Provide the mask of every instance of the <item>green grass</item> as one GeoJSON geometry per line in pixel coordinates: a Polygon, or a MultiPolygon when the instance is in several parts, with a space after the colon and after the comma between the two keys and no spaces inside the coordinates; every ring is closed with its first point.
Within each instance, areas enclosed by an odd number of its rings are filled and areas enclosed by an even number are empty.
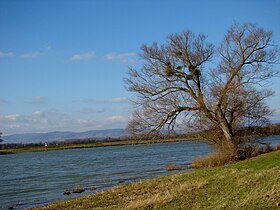
{"type": "Polygon", "coordinates": [[[200,169],[141,182],[134,183],[114,188],[110,190],[87,196],[48,205],[37,209],[133,209],[228,209],[279,209],[280,201],[280,151],[276,151],[237,163],[221,167],[200,169]]]}
{"type": "MultiPolygon", "coordinates": [[[[169,139],[149,140],[135,140],[125,141],[105,142],[100,142],[84,144],[75,144],[67,145],[49,146],[47,151],[56,150],[72,149],[87,148],[99,147],[114,146],[131,145],[142,144],[148,144],[157,143],[170,142],[185,141],[198,140],[197,138],[193,138],[185,139],[175,138],[177,139],[169,139]]],[[[22,147],[10,149],[0,149],[0,155],[9,154],[13,154],[25,152],[40,152],[45,151],[45,150],[44,146],[25,146],[27,147],[22,147]]]]}

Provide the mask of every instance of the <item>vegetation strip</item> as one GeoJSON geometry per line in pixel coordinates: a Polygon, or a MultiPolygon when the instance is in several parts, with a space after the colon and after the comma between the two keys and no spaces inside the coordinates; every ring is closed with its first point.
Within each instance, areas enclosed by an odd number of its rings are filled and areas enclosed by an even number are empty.
{"type": "MultiPolygon", "coordinates": [[[[182,138],[168,139],[148,140],[138,140],[124,141],[100,142],[84,144],[73,144],[53,146],[49,146],[47,150],[49,151],[54,150],[74,149],[87,148],[99,147],[114,146],[132,145],[143,144],[161,143],[170,142],[186,141],[199,140],[199,139],[194,137],[192,138],[182,138]]],[[[40,152],[45,151],[45,150],[44,146],[28,146],[26,147],[15,148],[9,149],[1,149],[0,151],[0,155],[9,154],[13,154],[25,152],[40,152]]]]}
{"type": "Polygon", "coordinates": [[[206,168],[183,173],[130,184],[113,188],[113,189],[95,194],[48,205],[43,207],[35,208],[44,210],[51,209],[154,209],[229,209],[279,209],[280,203],[280,151],[270,152],[257,157],[233,164],[225,166],[213,168],[206,168]]]}

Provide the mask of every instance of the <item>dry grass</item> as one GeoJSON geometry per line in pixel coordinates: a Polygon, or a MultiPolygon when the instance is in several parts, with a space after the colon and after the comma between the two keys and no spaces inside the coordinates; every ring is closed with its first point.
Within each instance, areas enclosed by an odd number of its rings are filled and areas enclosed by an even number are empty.
{"type": "Polygon", "coordinates": [[[174,199],[174,195],[173,195],[168,191],[162,194],[159,193],[151,195],[152,196],[142,199],[136,199],[130,202],[125,208],[126,209],[139,209],[148,208],[148,209],[152,207],[156,207],[168,202],[172,201],[174,199]]]}
{"type": "Polygon", "coordinates": [[[161,190],[156,193],[153,192],[153,191],[145,193],[140,196],[133,197],[127,205],[125,205],[125,209],[154,209],[159,208],[159,207],[169,203],[174,202],[179,195],[189,194],[190,193],[203,187],[208,184],[208,181],[207,181],[203,179],[199,180],[186,182],[181,183],[174,181],[169,180],[173,183],[171,186],[166,187],[166,184],[162,183],[159,182],[157,187],[161,190]]]}
{"type": "Polygon", "coordinates": [[[236,154],[231,153],[225,148],[221,148],[215,152],[201,157],[196,158],[193,162],[192,165],[193,168],[214,167],[221,166],[229,164],[257,156],[263,154],[271,152],[274,150],[280,150],[280,145],[279,145],[275,148],[271,147],[270,144],[265,144],[259,145],[255,144],[257,145],[249,145],[245,147],[241,148],[238,149],[236,154]]]}
{"type": "Polygon", "coordinates": [[[167,171],[181,170],[185,170],[184,169],[182,166],[178,165],[167,165],[166,168],[167,171]]]}
{"type": "Polygon", "coordinates": [[[231,156],[228,154],[219,152],[215,152],[215,153],[210,154],[200,157],[196,158],[192,163],[192,167],[195,168],[213,167],[215,167],[225,165],[232,162],[232,156],[231,156]]]}

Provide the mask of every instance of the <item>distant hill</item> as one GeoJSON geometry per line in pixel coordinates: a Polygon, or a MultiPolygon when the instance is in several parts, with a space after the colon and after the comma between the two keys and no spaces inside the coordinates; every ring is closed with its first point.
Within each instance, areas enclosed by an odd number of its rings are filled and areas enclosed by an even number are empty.
{"type": "Polygon", "coordinates": [[[6,136],[2,136],[3,142],[1,143],[35,143],[44,142],[57,141],[69,139],[74,139],[95,138],[115,138],[124,136],[128,134],[127,130],[123,129],[108,129],[106,130],[92,130],[84,132],[63,132],[55,131],[57,132],[39,133],[14,134],[6,136]]]}

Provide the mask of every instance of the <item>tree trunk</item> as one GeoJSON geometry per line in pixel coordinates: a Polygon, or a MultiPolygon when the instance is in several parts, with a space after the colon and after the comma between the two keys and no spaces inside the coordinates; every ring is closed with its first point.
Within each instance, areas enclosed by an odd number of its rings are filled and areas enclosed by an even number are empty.
{"type": "Polygon", "coordinates": [[[237,149],[237,145],[233,134],[232,129],[227,121],[227,120],[224,115],[219,105],[218,107],[217,105],[216,110],[216,115],[218,119],[217,119],[219,123],[219,127],[221,130],[224,136],[228,147],[232,152],[232,153],[236,153],[237,149]]]}

